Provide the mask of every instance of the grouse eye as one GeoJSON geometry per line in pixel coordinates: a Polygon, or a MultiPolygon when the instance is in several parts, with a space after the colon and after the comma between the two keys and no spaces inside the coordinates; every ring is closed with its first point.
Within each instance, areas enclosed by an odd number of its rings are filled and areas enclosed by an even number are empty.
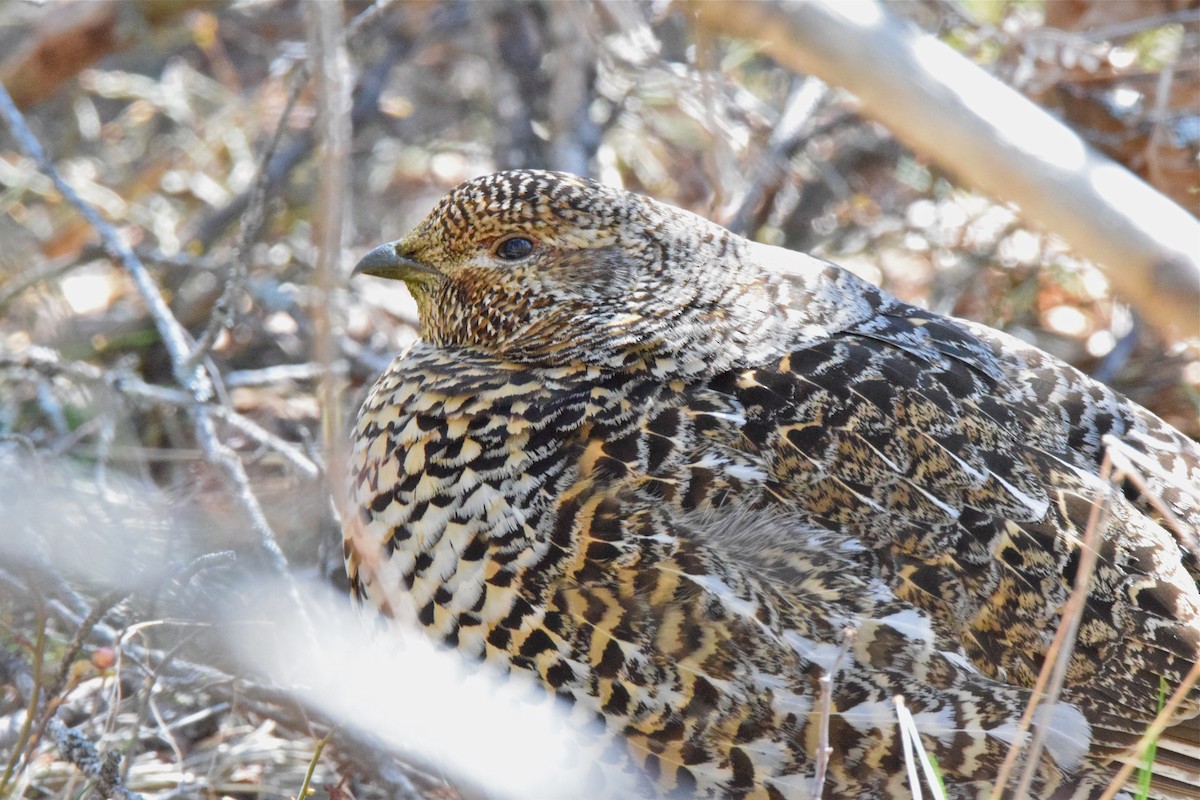
{"type": "Polygon", "coordinates": [[[533,241],[527,238],[519,236],[514,236],[503,240],[496,245],[495,249],[495,253],[500,259],[512,261],[519,260],[529,255],[534,250],[534,245],[533,241]]]}

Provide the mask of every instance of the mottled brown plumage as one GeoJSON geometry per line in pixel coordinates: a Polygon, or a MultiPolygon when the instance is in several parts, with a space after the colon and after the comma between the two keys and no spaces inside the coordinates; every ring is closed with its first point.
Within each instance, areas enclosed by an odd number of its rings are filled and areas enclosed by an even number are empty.
{"type": "MultiPolygon", "coordinates": [[[[692,214],[566,174],[510,171],[467,182],[448,195],[413,233],[366,256],[359,271],[406,280],[419,306],[421,339],[385,371],[363,406],[355,433],[352,490],[360,515],[346,524],[346,564],[358,596],[470,656],[531,673],[595,724],[597,780],[623,774],[646,796],[809,798],[815,786],[821,676],[833,676],[825,797],[909,797],[893,697],[903,696],[954,797],[986,797],[1013,735],[1072,585],[1087,517],[1103,486],[1097,477],[1104,435],[1111,434],[1157,466],[1148,483],[1183,525],[1176,530],[1133,488],[1116,496],[1063,696],[1038,719],[1049,733],[1035,791],[1045,797],[1096,797],[1156,712],[1160,675],[1173,690],[1200,654],[1199,448],[1161,420],[1070,367],[1002,333],[907,306],[831,264],[746,241],[692,214]]],[[[1195,797],[1198,691],[1193,688],[1160,752],[1154,792],[1195,797]]]]}

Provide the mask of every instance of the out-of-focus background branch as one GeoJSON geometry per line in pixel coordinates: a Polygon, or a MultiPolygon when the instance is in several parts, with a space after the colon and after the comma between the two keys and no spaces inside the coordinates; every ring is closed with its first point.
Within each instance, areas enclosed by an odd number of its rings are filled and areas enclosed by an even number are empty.
{"type": "Polygon", "coordinates": [[[1062,236],[1079,254],[1095,259],[1121,297],[1166,335],[1195,335],[1200,294],[1200,221],[1165,196],[1083,143],[1078,134],[949,47],[871,0],[846,4],[823,0],[800,3],[742,3],[719,0],[693,4],[696,21],[707,31],[762,41],[764,50],[784,65],[821,76],[853,92],[864,104],[864,111],[921,153],[973,186],[1019,206],[1024,218],[1062,236]]]}
{"type": "MultiPolygon", "coordinates": [[[[314,767],[320,797],[469,797],[482,778],[338,715],[345,704],[287,688],[319,678],[263,662],[230,642],[267,643],[284,618],[306,620],[293,631],[296,646],[337,647],[321,608],[303,612],[323,582],[341,589],[340,541],[329,490],[343,469],[334,447],[371,379],[412,336],[415,310],[403,287],[343,280],[357,254],[405,232],[454,183],[498,168],[536,167],[577,171],[690,208],[760,240],[808,251],[841,263],[909,301],[1009,330],[1110,383],[1195,437],[1200,433],[1200,316],[1189,286],[1155,283],[1156,246],[1197,263],[1200,201],[1200,5],[1194,0],[930,0],[880,5],[871,48],[795,23],[846,4],[553,2],[141,2],[0,4],[0,79],[51,165],[39,164],[11,127],[0,129],[0,641],[0,797],[76,797],[89,780],[111,796],[294,796],[330,727],[339,725],[314,767]],[[1061,141],[1080,141],[1131,171],[1118,191],[1062,194],[1040,181],[1068,164],[1027,159],[1000,112],[1021,101],[1066,125],[1061,141]],[[1107,220],[1146,213],[1152,189],[1167,198],[1134,250],[1096,250],[1070,219],[1107,220]],[[246,588],[283,569],[283,607],[262,602],[246,588]],[[893,47],[910,54],[938,50],[933,70],[882,58],[893,47]],[[139,282],[98,231],[127,247],[150,281],[139,282]],[[920,105],[905,87],[937,97],[966,86],[955,105],[920,105]],[[995,124],[961,131],[963,110],[995,124]],[[76,202],[54,187],[53,171],[80,195],[76,202]]],[[[423,725],[410,699],[390,715],[423,725]]],[[[323,662],[323,656],[293,656],[291,667],[323,662]]]]}

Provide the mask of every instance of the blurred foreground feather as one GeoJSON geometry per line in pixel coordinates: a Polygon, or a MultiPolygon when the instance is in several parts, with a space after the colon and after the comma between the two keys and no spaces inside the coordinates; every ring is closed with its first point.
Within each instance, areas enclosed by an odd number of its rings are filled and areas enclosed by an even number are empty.
{"type": "MultiPolygon", "coordinates": [[[[120,726],[112,729],[124,693],[152,706],[146,734],[160,742],[131,750],[127,784],[154,796],[155,788],[184,787],[197,780],[195,755],[184,757],[167,732],[213,723],[212,715],[228,713],[230,702],[254,716],[279,716],[271,705],[294,706],[320,725],[335,725],[334,751],[353,736],[372,745],[378,758],[394,753],[427,774],[445,775],[463,787],[486,787],[490,798],[571,798],[585,792],[580,771],[570,768],[579,721],[529,688],[522,678],[465,670],[458,655],[438,650],[420,636],[375,637],[345,600],[324,583],[302,583],[306,614],[298,614],[284,585],[262,565],[231,564],[220,554],[200,555],[200,511],[192,524],[151,485],[114,474],[101,485],[87,472],[43,463],[0,449],[0,510],[7,522],[0,543],[0,593],[8,614],[20,614],[24,604],[59,606],[59,623],[78,618],[95,595],[109,598],[97,625],[85,633],[91,658],[60,665],[74,676],[63,686],[42,685],[53,705],[41,712],[100,738],[103,753],[122,741],[120,726]],[[210,709],[189,708],[188,695],[202,695],[221,682],[230,684],[210,709]],[[115,670],[88,669],[98,650],[113,649],[115,670]],[[151,675],[157,682],[151,696],[139,697],[151,675]],[[12,594],[22,588],[34,594],[23,599],[12,594]]],[[[251,769],[283,742],[256,751],[276,735],[269,721],[240,733],[226,728],[218,739],[244,752],[228,763],[251,769]]],[[[286,749],[291,768],[272,767],[279,790],[295,791],[310,749],[297,742],[286,749]]],[[[70,778],[43,755],[23,762],[23,785],[50,785],[70,778]]],[[[0,719],[0,753],[12,753],[26,714],[11,708],[0,719]]],[[[54,673],[59,665],[43,663],[43,672],[54,673]]]]}

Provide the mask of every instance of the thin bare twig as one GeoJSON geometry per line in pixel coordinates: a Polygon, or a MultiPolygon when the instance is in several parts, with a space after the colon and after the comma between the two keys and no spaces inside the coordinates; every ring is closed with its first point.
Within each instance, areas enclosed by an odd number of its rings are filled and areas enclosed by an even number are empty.
{"type": "MultiPolygon", "coordinates": [[[[287,568],[287,561],[249,483],[244,467],[234,452],[221,442],[216,432],[209,403],[215,398],[213,380],[199,365],[189,366],[190,348],[187,333],[174,317],[146,268],[113,227],[64,180],[29,129],[5,88],[0,84],[0,114],[21,146],[53,182],[63,196],[99,234],[106,250],[120,263],[130,276],[147,306],[167,350],[177,382],[186,389],[195,401],[188,409],[194,432],[207,461],[215,466],[234,492],[258,538],[260,547],[274,570],[289,584],[295,587],[287,568]]],[[[293,588],[299,610],[299,592],[293,588]]]]}
{"type": "Polygon", "coordinates": [[[1168,134],[1168,111],[1171,88],[1178,64],[1178,57],[1165,64],[1156,81],[1155,104],[1151,119],[1151,132],[1144,149],[1148,178],[1157,186],[1163,186],[1165,178],[1161,156],[1168,134]]]}
{"type": "MultiPolygon", "coordinates": [[[[154,384],[149,384],[133,374],[108,372],[85,362],[64,361],[57,352],[45,347],[32,346],[16,354],[0,354],[0,368],[13,367],[64,376],[82,382],[106,384],[123,396],[188,410],[195,406],[194,399],[184,391],[154,384]]],[[[207,406],[208,413],[231,425],[244,434],[283,456],[308,478],[316,478],[320,471],[316,463],[294,444],[286,441],[262,427],[249,418],[226,406],[207,406]]]]}
{"type": "Polygon", "coordinates": [[[1188,484],[1161,470],[1144,454],[1138,452],[1111,434],[1106,434],[1102,439],[1102,443],[1113,462],[1115,469],[1136,486],[1153,508],[1163,515],[1164,521],[1180,536],[1188,537],[1188,544],[1192,549],[1196,549],[1195,532],[1181,521],[1175,512],[1170,509],[1142,476],[1138,469],[1143,470],[1176,489],[1194,498],[1200,498],[1200,491],[1196,486],[1188,484]]]}
{"type": "Polygon", "coordinates": [[[163,590],[168,583],[173,583],[179,587],[184,587],[201,571],[217,567],[230,565],[236,562],[237,558],[236,552],[232,550],[223,550],[204,554],[193,559],[181,567],[162,574],[162,576],[149,591],[150,601],[146,616],[152,618],[159,616],[157,609],[163,590]]]}
{"type": "Polygon", "coordinates": [[[344,33],[344,41],[349,42],[358,36],[361,31],[376,21],[394,4],[397,0],[376,0],[370,6],[360,13],[346,25],[344,33]]]}
{"type": "Polygon", "coordinates": [[[36,161],[41,171],[50,178],[65,200],[76,209],[100,236],[105,249],[129,274],[147,307],[171,359],[176,380],[183,386],[201,403],[211,400],[213,389],[209,376],[197,366],[187,367],[189,348],[186,332],[172,314],[156,284],[141,261],[111,225],[65,181],[30,130],[6,89],[0,83],[0,114],[25,153],[36,161]]]}
{"type": "MultiPolygon", "coordinates": [[[[319,139],[321,144],[319,214],[313,231],[316,248],[316,284],[312,304],[314,360],[324,367],[317,392],[321,413],[321,435],[328,463],[338,477],[346,461],[342,432],[341,407],[332,366],[337,356],[332,316],[334,292],[343,280],[339,267],[341,262],[347,164],[351,134],[351,86],[346,41],[342,33],[341,4],[309,0],[306,16],[319,113],[319,139]]],[[[335,507],[340,514],[346,507],[341,479],[330,480],[335,507]]]]}
{"type": "MultiPolygon", "coordinates": [[[[355,89],[352,108],[349,115],[351,126],[355,128],[378,113],[378,100],[387,85],[386,78],[392,69],[411,48],[416,39],[400,35],[389,37],[387,52],[384,57],[373,61],[359,76],[355,89]]],[[[295,167],[306,159],[318,142],[312,131],[303,131],[271,160],[266,175],[268,190],[274,189],[284,181],[295,167]]],[[[229,226],[244,213],[251,200],[251,190],[239,195],[200,224],[192,238],[202,251],[207,251],[229,226]]],[[[453,30],[456,19],[443,14],[423,35],[434,35],[440,30],[453,30]]],[[[303,66],[303,74],[307,76],[307,66],[303,66]]]]}
{"type": "Polygon", "coordinates": [[[1118,40],[1127,38],[1138,33],[1172,24],[1194,24],[1200,21],[1200,9],[1186,8],[1179,10],[1157,15],[1142,17],[1126,22],[1079,31],[1071,31],[1076,36],[1094,41],[1118,40]]]}
{"type": "MultiPolygon", "coordinates": [[[[326,372],[326,366],[315,362],[308,362],[299,364],[282,364],[253,369],[238,370],[225,374],[225,383],[228,388],[266,386],[273,385],[288,381],[307,381],[321,378],[326,372]]],[[[338,377],[344,377],[348,366],[343,359],[332,364],[338,377]]]]}
{"type": "MultiPolygon", "coordinates": [[[[117,800],[142,800],[142,796],[127,789],[119,777],[120,753],[110,751],[101,757],[95,745],[79,731],[69,727],[51,713],[45,724],[45,728],[63,758],[75,766],[88,778],[96,782],[95,790],[100,796],[117,800]]],[[[11,683],[30,707],[25,720],[27,726],[37,715],[37,709],[46,705],[47,694],[39,692],[35,671],[16,654],[0,649],[0,674],[7,677],[6,682],[11,683]]],[[[14,752],[14,758],[19,757],[20,746],[14,752]]],[[[0,781],[0,790],[5,786],[0,781]]]]}
{"type": "Polygon", "coordinates": [[[320,471],[318,465],[297,447],[263,428],[245,416],[218,406],[217,415],[240,431],[285,457],[289,461],[308,478],[313,479],[318,477],[320,471]]]}
{"type": "Polygon", "coordinates": [[[189,357],[189,366],[194,366],[207,356],[220,333],[233,325],[236,312],[235,298],[245,284],[252,245],[263,227],[269,183],[269,166],[281,142],[286,123],[305,84],[304,76],[298,71],[279,119],[258,161],[255,181],[251,189],[246,210],[241,216],[236,241],[231,249],[225,285],[220,295],[213,305],[208,324],[202,333],[189,357]]]}
{"type": "Polygon", "coordinates": [[[595,96],[595,38],[579,33],[588,29],[592,7],[582,3],[551,3],[546,6],[547,30],[554,43],[548,54],[551,63],[546,108],[546,119],[550,132],[547,151],[550,168],[587,175],[600,141],[597,127],[588,114],[595,96]]]}
{"type": "Polygon", "coordinates": [[[782,112],[769,139],[766,151],[760,157],[754,167],[750,183],[743,194],[727,227],[740,235],[751,235],[766,217],[775,197],[789,175],[787,163],[794,153],[808,140],[813,128],[812,123],[815,112],[829,94],[828,87],[816,77],[809,76],[796,80],[782,112]]]}
{"type": "Polygon", "coordinates": [[[36,262],[19,274],[5,281],[4,285],[0,292],[0,312],[21,294],[40,283],[50,281],[88,261],[73,254],[69,256],[64,256],[40,263],[36,262]]]}

